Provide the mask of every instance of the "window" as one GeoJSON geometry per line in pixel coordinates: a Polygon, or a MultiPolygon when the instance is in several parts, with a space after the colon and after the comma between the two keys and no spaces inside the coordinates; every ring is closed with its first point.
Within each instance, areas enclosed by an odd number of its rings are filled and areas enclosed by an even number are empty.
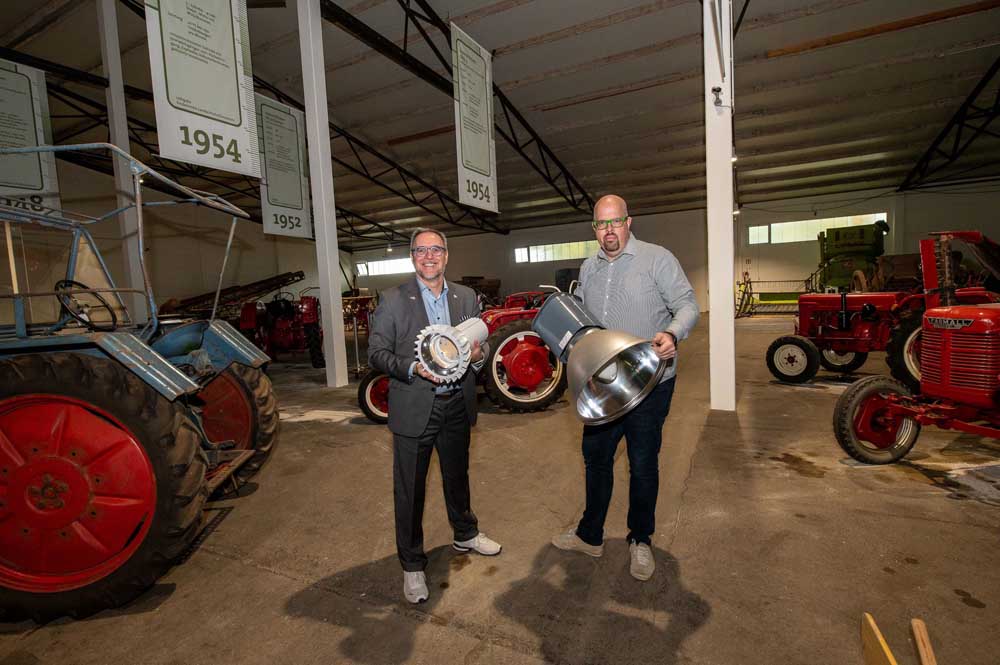
{"type": "Polygon", "coordinates": [[[598,249],[598,244],[596,240],[581,241],[515,248],[515,263],[529,263],[582,259],[594,254],[598,249]]]}
{"type": "Polygon", "coordinates": [[[399,259],[392,259],[372,261],[362,264],[357,264],[358,272],[359,276],[374,276],[410,273],[414,272],[413,264],[409,258],[403,258],[399,259]]]}
{"type": "Polygon", "coordinates": [[[356,266],[356,274],[359,276],[368,276],[368,269],[366,263],[357,263],[356,266]]]}
{"type": "Polygon", "coordinates": [[[873,224],[877,221],[887,219],[887,213],[870,214],[779,223],[770,225],[770,243],[775,244],[809,241],[814,241],[819,233],[828,229],[864,225],[873,224]]]}
{"type": "Polygon", "coordinates": [[[767,244],[769,241],[769,228],[766,224],[762,226],[753,226],[749,227],[749,235],[748,242],[750,245],[759,244],[767,244]]]}

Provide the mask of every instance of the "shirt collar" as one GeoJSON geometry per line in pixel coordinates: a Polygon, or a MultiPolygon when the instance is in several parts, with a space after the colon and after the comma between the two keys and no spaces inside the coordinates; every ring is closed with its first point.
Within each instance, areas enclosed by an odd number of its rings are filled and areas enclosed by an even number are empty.
{"type": "MultiPolygon", "coordinates": [[[[623,254],[627,254],[634,257],[636,253],[636,243],[637,239],[631,231],[625,245],[625,246],[619,256],[623,254]]],[[[603,248],[599,246],[597,256],[601,259],[607,261],[609,260],[603,248]]]]}
{"type": "MultiPolygon", "coordinates": [[[[416,278],[417,283],[422,296],[426,295],[434,299],[441,297],[442,296],[435,296],[429,287],[418,278],[416,278]]],[[[443,296],[448,293],[448,284],[446,280],[443,280],[443,286],[441,294],[443,296]]]]}

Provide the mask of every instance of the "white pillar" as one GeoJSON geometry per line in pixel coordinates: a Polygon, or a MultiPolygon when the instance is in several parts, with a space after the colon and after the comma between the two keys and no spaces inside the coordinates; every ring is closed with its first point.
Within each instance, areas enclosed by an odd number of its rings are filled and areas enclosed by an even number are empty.
{"type": "Polygon", "coordinates": [[[303,80],[310,176],[320,293],[327,385],[332,388],[348,384],[347,363],[339,269],[339,258],[328,113],[322,28],[324,23],[320,10],[320,0],[298,0],[297,5],[299,35],[303,80]]]}
{"type": "MultiPolygon", "coordinates": [[[[109,81],[106,93],[110,142],[130,153],[126,106],[123,88],[123,81],[117,22],[117,0],[98,0],[97,6],[104,75],[109,81]]],[[[137,214],[134,208],[119,215],[119,226],[122,240],[123,266],[125,273],[125,282],[117,286],[143,289],[144,282],[140,261],[137,214]]],[[[118,208],[134,203],[132,179],[127,163],[116,155],[113,160],[115,186],[118,208]]],[[[136,294],[127,294],[124,299],[134,321],[144,322],[148,315],[146,297],[136,294]]]]}
{"type": "Polygon", "coordinates": [[[891,225],[890,241],[886,249],[886,254],[898,254],[907,253],[905,246],[906,208],[906,194],[901,192],[895,194],[893,198],[891,225]]]}
{"type": "Polygon", "coordinates": [[[705,130],[710,330],[710,403],[712,409],[734,411],[736,406],[735,386],[734,248],[734,206],[732,153],[733,137],[732,126],[733,108],[732,23],[731,0],[703,0],[703,19],[705,130]]]}

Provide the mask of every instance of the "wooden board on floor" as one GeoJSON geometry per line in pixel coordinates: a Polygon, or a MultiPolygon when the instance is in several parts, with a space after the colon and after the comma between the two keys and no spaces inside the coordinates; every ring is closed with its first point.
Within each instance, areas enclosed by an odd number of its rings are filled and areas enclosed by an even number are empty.
{"type": "Polygon", "coordinates": [[[876,624],[872,615],[867,612],[863,614],[861,625],[861,635],[863,656],[865,665],[898,665],[898,664],[876,624]]]}
{"type": "Polygon", "coordinates": [[[920,619],[915,618],[911,620],[911,627],[917,647],[921,665],[937,665],[936,657],[933,651],[925,622],[920,619]]]}

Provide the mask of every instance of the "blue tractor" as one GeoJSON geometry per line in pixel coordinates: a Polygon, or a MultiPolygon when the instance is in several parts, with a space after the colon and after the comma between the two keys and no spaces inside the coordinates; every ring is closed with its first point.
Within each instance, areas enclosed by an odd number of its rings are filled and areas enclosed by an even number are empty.
{"type": "Polygon", "coordinates": [[[277,441],[278,409],[270,381],[263,371],[270,358],[223,320],[180,320],[158,316],[143,256],[143,209],[148,206],[190,204],[206,206],[232,216],[227,259],[237,220],[249,215],[216,196],[183,187],[108,143],[0,150],[0,160],[15,153],[106,150],[129,166],[136,194],[135,204],[100,217],[87,217],[0,195],[0,231],[4,232],[10,283],[0,297],[0,618],[44,621],[63,614],[80,617],[128,602],[153,584],[187,550],[201,529],[203,503],[222,483],[251,475],[267,460],[277,441]],[[137,209],[141,286],[117,288],[88,227],[132,207],[137,209]],[[56,282],[35,290],[21,288],[33,262],[36,283],[38,262],[14,253],[15,230],[23,251],[26,234],[56,235],[62,242],[56,282]],[[142,203],[143,178],[177,194],[173,200],[142,203]],[[142,297],[149,312],[146,321],[134,321],[126,304],[133,297],[142,297]]]}

